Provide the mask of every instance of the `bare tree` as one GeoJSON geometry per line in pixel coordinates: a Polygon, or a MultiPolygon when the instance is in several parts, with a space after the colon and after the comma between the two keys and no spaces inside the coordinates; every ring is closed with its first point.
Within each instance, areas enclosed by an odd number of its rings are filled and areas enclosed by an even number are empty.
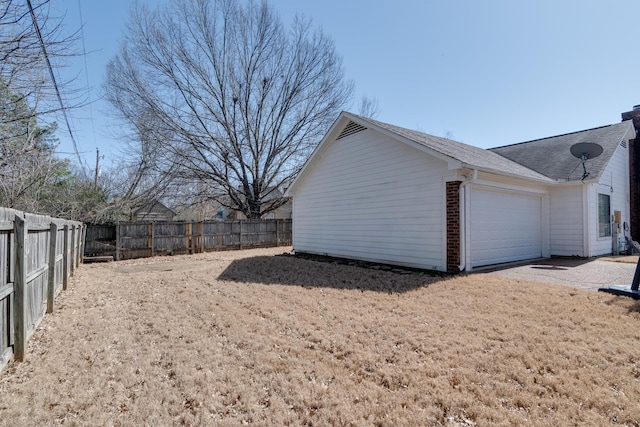
{"type": "Polygon", "coordinates": [[[54,135],[56,130],[55,113],[64,112],[70,105],[61,105],[62,94],[68,95],[74,92],[64,92],[67,82],[57,82],[54,77],[53,67],[59,65],[56,61],[71,54],[75,36],[62,36],[61,19],[50,16],[49,0],[0,0],[0,106],[0,195],[0,203],[6,206],[33,211],[43,211],[43,199],[69,170],[65,162],[55,157],[56,140],[54,135]]]}
{"type": "Polygon", "coordinates": [[[358,111],[358,114],[362,116],[374,119],[379,115],[380,111],[379,103],[377,98],[370,98],[367,96],[363,96],[360,100],[358,111]]]}
{"type": "Polygon", "coordinates": [[[0,205],[13,208],[33,211],[37,210],[37,204],[38,196],[45,186],[51,182],[56,169],[59,165],[59,160],[53,156],[55,125],[44,127],[38,126],[33,110],[28,104],[24,96],[12,93],[0,80],[0,104],[4,106],[0,110],[0,205]]]}
{"type": "Polygon", "coordinates": [[[54,113],[81,105],[78,92],[72,89],[71,81],[54,81],[52,69],[61,68],[65,59],[76,54],[73,48],[78,34],[65,35],[62,26],[62,17],[52,16],[48,0],[27,1],[21,0],[0,0],[0,80],[4,88],[19,96],[15,102],[20,102],[24,99],[30,107],[28,117],[15,117],[14,120],[19,120],[37,117],[41,120],[54,113]],[[63,95],[71,104],[60,106],[59,94],[63,95]]]}
{"type": "Polygon", "coordinates": [[[234,0],[179,0],[155,11],[141,5],[134,7],[127,35],[119,53],[108,65],[105,89],[107,98],[135,132],[140,133],[140,150],[154,152],[154,169],[173,178],[192,183],[191,188],[198,188],[199,196],[216,200],[223,205],[240,211],[249,218],[259,217],[280,207],[286,201],[272,196],[276,189],[287,186],[338,113],[350,99],[353,85],[345,80],[342,62],[329,38],[303,18],[296,18],[288,30],[266,1],[245,3],[234,0]]]}

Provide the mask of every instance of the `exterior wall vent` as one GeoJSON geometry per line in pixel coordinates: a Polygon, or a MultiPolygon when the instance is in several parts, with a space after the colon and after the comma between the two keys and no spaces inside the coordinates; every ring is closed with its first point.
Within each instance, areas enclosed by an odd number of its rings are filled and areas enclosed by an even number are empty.
{"type": "Polygon", "coordinates": [[[626,149],[627,147],[627,141],[625,140],[623,140],[620,144],[622,147],[626,149]]]}
{"type": "Polygon", "coordinates": [[[337,140],[347,137],[362,131],[367,130],[367,128],[352,121],[350,121],[345,127],[340,134],[336,139],[337,140]]]}

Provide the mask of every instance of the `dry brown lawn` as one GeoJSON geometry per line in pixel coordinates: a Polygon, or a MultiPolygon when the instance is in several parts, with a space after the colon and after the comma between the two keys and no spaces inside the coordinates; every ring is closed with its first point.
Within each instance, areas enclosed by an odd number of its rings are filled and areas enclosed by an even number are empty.
{"type": "Polygon", "coordinates": [[[11,363],[0,376],[0,424],[9,426],[80,425],[265,425],[353,425],[357,426],[480,425],[640,425],[640,304],[620,297],[554,285],[517,281],[488,274],[443,278],[419,274],[405,274],[275,255],[284,252],[278,248],[160,258],[81,266],[70,287],[57,298],[54,314],[45,316],[29,345],[26,363],[11,363]]]}

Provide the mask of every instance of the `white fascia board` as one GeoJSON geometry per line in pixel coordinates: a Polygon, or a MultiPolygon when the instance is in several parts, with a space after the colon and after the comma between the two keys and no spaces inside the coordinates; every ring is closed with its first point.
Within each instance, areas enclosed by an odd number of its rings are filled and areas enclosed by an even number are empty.
{"type": "Polygon", "coordinates": [[[397,134],[380,127],[375,124],[352,115],[347,112],[342,112],[338,117],[328,132],[318,145],[285,193],[284,197],[291,197],[295,193],[295,189],[300,180],[302,180],[307,170],[308,171],[327,148],[329,144],[334,142],[342,128],[348,121],[352,121],[365,127],[380,133],[392,139],[403,143],[429,155],[447,163],[449,171],[462,168],[462,162],[413,141],[397,134]]]}
{"type": "Polygon", "coordinates": [[[439,152],[386,129],[378,126],[368,121],[363,120],[348,113],[342,113],[352,121],[368,128],[376,131],[390,138],[403,143],[447,163],[449,170],[458,169],[462,167],[462,162],[439,152]]]}
{"type": "Polygon", "coordinates": [[[636,137],[636,133],[634,125],[632,120],[628,120],[628,124],[627,133],[624,135],[623,140],[629,141],[629,140],[637,138],[636,137]]]}
{"type": "Polygon", "coordinates": [[[530,181],[541,183],[549,185],[557,184],[557,181],[547,177],[535,178],[529,177],[525,177],[521,175],[508,173],[488,168],[485,168],[473,165],[467,164],[463,164],[463,168],[476,169],[479,171],[501,176],[520,179],[530,181]]]}
{"type": "Polygon", "coordinates": [[[624,142],[628,144],[629,140],[634,139],[636,136],[635,128],[632,121],[628,119],[627,129],[626,133],[622,137],[617,143],[616,149],[615,149],[606,166],[600,170],[600,173],[595,177],[591,179],[583,181],[590,183],[598,183],[602,179],[602,175],[609,165],[612,159],[620,148],[620,144],[624,142]]]}

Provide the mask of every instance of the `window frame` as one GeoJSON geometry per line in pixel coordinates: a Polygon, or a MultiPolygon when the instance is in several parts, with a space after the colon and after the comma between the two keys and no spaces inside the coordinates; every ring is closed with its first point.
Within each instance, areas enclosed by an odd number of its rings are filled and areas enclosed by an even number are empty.
{"type": "Polygon", "coordinates": [[[607,194],[602,193],[598,193],[597,204],[598,234],[598,238],[606,238],[611,237],[612,232],[611,227],[611,196],[607,194]],[[607,212],[603,212],[605,208],[609,208],[607,212]],[[606,199],[606,206],[602,204],[606,199]],[[606,214],[606,220],[604,219],[606,214]]]}

